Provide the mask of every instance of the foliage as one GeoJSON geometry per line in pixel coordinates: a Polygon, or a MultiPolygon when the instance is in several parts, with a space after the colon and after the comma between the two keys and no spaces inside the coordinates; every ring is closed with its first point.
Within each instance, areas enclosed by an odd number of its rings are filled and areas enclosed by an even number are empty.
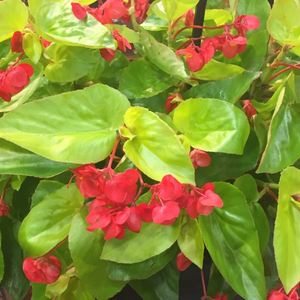
{"type": "Polygon", "coordinates": [[[133,0],[108,0],[95,8],[89,7],[90,1],[29,0],[29,7],[19,0],[0,0],[0,282],[14,300],[21,300],[31,287],[33,300],[50,299],[105,300],[112,297],[129,284],[146,300],[174,300],[179,298],[179,274],[192,263],[202,270],[205,261],[213,261],[209,280],[202,299],[231,300],[237,293],[246,299],[265,300],[298,299],[297,291],[300,280],[300,163],[300,79],[299,0],[277,0],[271,10],[267,0],[210,1],[205,12],[204,24],[198,25],[194,12],[199,6],[197,0],[163,0],[159,1],[133,0]],[[201,39],[191,35],[194,29],[204,30],[201,39]]]}

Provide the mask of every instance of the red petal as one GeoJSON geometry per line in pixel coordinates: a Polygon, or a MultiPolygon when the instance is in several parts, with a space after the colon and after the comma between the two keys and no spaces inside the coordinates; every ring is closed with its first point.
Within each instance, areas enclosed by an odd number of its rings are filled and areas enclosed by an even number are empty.
{"type": "Polygon", "coordinates": [[[153,221],[154,223],[158,224],[162,224],[164,221],[171,220],[178,217],[180,213],[180,209],[177,203],[172,201],[168,201],[164,206],[158,206],[154,208],[152,213],[153,221]]]}
{"type": "Polygon", "coordinates": [[[72,7],[72,11],[75,17],[80,20],[85,18],[87,15],[87,13],[85,9],[78,3],[71,2],[73,3],[71,3],[72,7]]]}
{"type": "Polygon", "coordinates": [[[201,202],[202,205],[209,206],[223,207],[223,202],[221,198],[217,194],[210,190],[206,190],[208,191],[205,191],[205,196],[200,197],[198,201],[201,202]]]}
{"type": "Polygon", "coordinates": [[[19,31],[15,31],[12,37],[11,42],[11,48],[12,52],[22,53],[24,51],[23,48],[22,44],[23,38],[23,33],[19,31]]]}
{"type": "Polygon", "coordinates": [[[178,270],[181,271],[183,271],[187,269],[192,263],[182,252],[178,254],[176,262],[178,270]]]}
{"type": "Polygon", "coordinates": [[[28,76],[29,77],[30,77],[34,74],[34,70],[32,66],[28,64],[24,63],[22,63],[18,65],[18,67],[22,67],[26,72],[28,76]]]}
{"type": "Polygon", "coordinates": [[[164,176],[161,182],[158,186],[158,196],[164,201],[174,201],[182,195],[182,184],[175,178],[171,175],[167,175],[165,176],[164,176]]]}
{"type": "Polygon", "coordinates": [[[116,51],[108,48],[102,48],[104,49],[100,49],[100,53],[103,58],[107,61],[112,61],[114,58],[116,51]]]}

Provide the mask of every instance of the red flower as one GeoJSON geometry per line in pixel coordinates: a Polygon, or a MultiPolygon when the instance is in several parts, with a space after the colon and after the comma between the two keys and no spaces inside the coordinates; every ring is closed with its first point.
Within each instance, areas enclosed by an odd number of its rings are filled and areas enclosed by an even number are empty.
{"type": "Polygon", "coordinates": [[[160,184],[156,186],[158,191],[157,194],[160,199],[164,201],[174,201],[180,197],[181,197],[182,193],[182,184],[175,178],[171,175],[168,175],[164,176],[160,184]]]}
{"type": "Polygon", "coordinates": [[[206,167],[210,165],[211,159],[209,155],[205,152],[201,150],[197,149],[193,149],[195,150],[191,151],[189,156],[190,156],[194,169],[198,168],[199,167],[206,167]]]}
{"type": "Polygon", "coordinates": [[[187,269],[192,263],[182,252],[178,254],[176,262],[178,270],[181,271],[183,271],[187,269]]]}
{"type": "Polygon", "coordinates": [[[268,294],[268,296],[267,300],[287,300],[288,298],[285,294],[279,291],[275,290],[271,290],[268,294]]]}
{"type": "Polygon", "coordinates": [[[0,199],[0,217],[3,216],[7,216],[9,213],[10,207],[6,205],[5,204],[3,200],[4,199],[0,199]]]}
{"type": "Polygon", "coordinates": [[[246,115],[249,120],[252,118],[253,118],[253,116],[257,114],[257,111],[256,110],[252,105],[250,100],[245,100],[243,101],[244,107],[243,105],[243,110],[245,110],[246,115]]]}
{"type": "Polygon", "coordinates": [[[38,258],[36,261],[35,259],[30,257],[25,259],[23,263],[23,270],[26,276],[29,280],[33,282],[40,283],[50,284],[54,282],[59,278],[61,271],[61,262],[54,256],[47,256],[49,257],[44,257],[38,258]]]}
{"type": "Polygon", "coordinates": [[[75,17],[80,20],[86,18],[87,14],[85,7],[81,6],[81,4],[72,2],[71,4],[72,6],[72,11],[75,17]]]}
{"type": "Polygon", "coordinates": [[[227,300],[228,298],[228,294],[226,295],[219,296],[221,295],[217,292],[215,298],[211,300],[227,300]]]}
{"type": "Polygon", "coordinates": [[[169,225],[173,224],[178,217],[180,213],[180,209],[177,203],[173,201],[169,201],[164,204],[165,205],[155,207],[153,210],[152,214],[153,222],[156,224],[169,225]]]}
{"type": "Polygon", "coordinates": [[[101,50],[100,48],[100,53],[101,55],[105,60],[110,62],[111,61],[114,59],[116,51],[108,48],[102,48],[101,50]]]}
{"type": "Polygon", "coordinates": [[[182,99],[182,97],[179,93],[175,93],[168,97],[165,103],[165,109],[168,113],[169,112],[175,109],[179,104],[179,102],[176,102],[172,103],[172,101],[175,97],[176,98],[182,99]]]}
{"type": "Polygon", "coordinates": [[[260,23],[259,18],[253,15],[248,16],[244,15],[241,15],[236,18],[233,24],[233,25],[236,29],[240,35],[245,36],[248,30],[254,30],[259,28],[260,27],[260,23]]]}
{"type": "Polygon", "coordinates": [[[114,29],[112,34],[114,38],[118,43],[118,49],[124,52],[126,52],[126,48],[130,49],[132,48],[130,44],[127,40],[127,39],[122,36],[119,34],[119,30],[115,29],[114,29]]]}
{"type": "MultiPolygon", "coordinates": [[[[139,23],[141,23],[145,20],[147,16],[147,12],[150,6],[147,0],[136,0],[134,1],[135,7],[135,17],[138,18],[139,18],[139,23]]],[[[130,20],[130,16],[129,13],[127,17],[125,14],[122,18],[122,19],[124,23],[128,23],[130,20]]],[[[125,6],[128,10],[131,6],[131,1],[129,0],[127,4],[125,2],[125,6]]]]}
{"type": "Polygon", "coordinates": [[[237,54],[243,52],[246,48],[247,39],[244,37],[240,35],[233,36],[232,34],[226,33],[222,35],[219,41],[220,41],[222,46],[222,49],[224,56],[230,59],[235,57],[237,54]]]}
{"type": "Polygon", "coordinates": [[[13,52],[20,53],[24,52],[23,45],[22,47],[23,37],[23,33],[19,31],[15,31],[12,37],[11,42],[11,51],[13,52]]]}
{"type": "Polygon", "coordinates": [[[183,21],[184,21],[185,26],[189,27],[193,25],[194,23],[194,19],[195,15],[194,14],[193,9],[191,9],[187,11],[184,15],[183,21]]]}

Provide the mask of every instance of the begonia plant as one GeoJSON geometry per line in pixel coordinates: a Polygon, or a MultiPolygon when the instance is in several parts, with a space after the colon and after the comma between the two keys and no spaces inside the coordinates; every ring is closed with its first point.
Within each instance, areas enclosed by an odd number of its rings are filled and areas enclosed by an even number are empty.
{"type": "Polygon", "coordinates": [[[108,300],[129,284],[144,300],[179,300],[179,275],[193,264],[200,270],[203,292],[197,299],[228,300],[238,295],[247,300],[299,300],[300,259],[300,0],[276,0],[272,8],[267,0],[99,0],[96,7],[88,0],[29,0],[26,4],[19,0],[0,0],[0,284],[14,300],[22,300],[27,293],[34,300],[108,300]],[[209,265],[209,280],[205,279],[203,269],[209,265]]]}

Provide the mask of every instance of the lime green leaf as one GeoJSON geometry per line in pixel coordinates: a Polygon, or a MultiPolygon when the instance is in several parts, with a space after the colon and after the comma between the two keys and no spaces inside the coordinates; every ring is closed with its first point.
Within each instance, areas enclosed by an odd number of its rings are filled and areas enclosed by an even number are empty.
{"type": "Polygon", "coordinates": [[[99,300],[105,300],[111,297],[120,291],[125,286],[126,282],[113,281],[109,278],[107,269],[108,265],[107,261],[100,260],[100,256],[104,242],[104,233],[99,229],[92,232],[87,231],[86,228],[88,225],[85,220],[87,214],[88,212],[86,207],[78,213],[73,219],[69,235],[69,246],[76,270],[78,276],[81,282],[90,293],[99,300]]]}
{"type": "MultiPolygon", "coordinates": [[[[34,16],[35,16],[37,9],[41,6],[45,4],[49,4],[51,2],[63,2],[66,0],[55,0],[51,1],[47,0],[28,0],[28,4],[30,9],[30,13],[34,16]]],[[[78,0],[77,2],[79,2],[78,0]]]]}
{"type": "Polygon", "coordinates": [[[157,255],[163,252],[172,246],[177,239],[180,231],[180,225],[181,221],[179,217],[173,224],[168,226],[158,225],[154,223],[143,223],[140,233],[134,233],[127,230],[124,238],[120,240],[118,239],[112,239],[105,242],[102,254],[101,255],[101,259],[103,259],[120,263],[127,263],[129,264],[141,262],[157,255]]]}
{"type": "Polygon", "coordinates": [[[63,172],[69,168],[74,168],[76,165],[73,164],[63,163],[52,161],[28,151],[20,147],[2,139],[0,139],[0,174],[7,174],[24,175],[38,177],[51,177],[55,175],[63,172]]]}
{"type": "Polygon", "coordinates": [[[92,16],[88,13],[86,18],[82,20],[78,20],[74,15],[72,11],[72,7],[70,2],[55,2],[53,3],[47,3],[39,7],[36,13],[35,19],[37,28],[42,36],[47,40],[49,36],[55,41],[59,41],[66,45],[75,46],[83,46],[91,48],[108,48],[115,49],[115,42],[108,29],[104,26],[92,16]]]}
{"type": "Polygon", "coordinates": [[[41,42],[37,36],[37,35],[32,32],[26,32],[23,38],[23,48],[26,54],[34,64],[37,64],[41,56],[43,49],[41,42]]]}
{"type": "MultiPolygon", "coordinates": [[[[1,282],[4,274],[4,260],[2,250],[0,247],[0,280],[1,282]]],[[[0,245],[1,243],[1,239],[2,241],[1,234],[1,230],[0,233],[0,245]]]]}
{"type": "Polygon", "coordinates": [[[184,13],[195,6],[199,1],[200,0],[162,0],[162,1],[168,20],[171,21],[175,20],[184,13]]]}
{"type": "Polygon", "coordinates": [[[124,143],[124,150],[132,162],[144,173],[152,179],[160,181],[165,175],[170,174],[183,183],[189,183],[193,184],[194,180],[194,170],[189,155],[172,129],[155,114],[142,107],[131,107],[126,113],[124,117],[127,128],[126,135],[124,128],[120,128],[121,134],[130,139],[124,143]]]}
{"type": "Polygon", "coordinates": [[[22,63],[26,63],[32,65],[33,69],[34,69],[34,73],[30,78],[30,83],[19,93],[13,96],[10,102],[6,102],[1,100],[0,105],[0,112],[7,112],[12,110],[18,107],[29,99],[29,98],[35,91],[38,87],[42,79],[43,75],[43,65],[40,63],[34,64],[28,59],[22,61],[22,63]]]}
{"type": "Polygon", "coordinates": [[[179,277],[180,273],[176,265],[175,260],[173,260],[163,269],[149,278],[145,280],[134,280],[129,283],[138,293],[144,300],[167,300],[165,299],[174,300],[179,300],[179,277]]]}
{"type": "Polygon", "coordinates": [[[166,266],[178,251],[178,247],[175,243],[174,245],[162,253],[139,263],[131,264],[122,264],[113,262],[109,262],[108,266],[108,270],[109,276],[112,280],[118,280],[127,281],[136,279],[140,279],[139,280],[148,278],[162,269],[166,266]]]}
{"type": "Polygon", "coordinates": [[[64,292],[65,292],[68,287],[68,286],[70,279],[70,275],[66,274],[64,274],[60,276],[57,281],[51,284],[48,284],[46,288],[46,293],[45,293],[48,298],[54,298],[60,295],[64,292]]]}
{"type": "Polygon", "coordinates": [[[15,175],[11,177],[11,185],[14,190],[19,191],[21,186],[23,182],[26,178],[26,176],[20,175],[15,175]]]}
{"type": "Polygon", "coordinates": [[[138,33],[131,29],[126,26],[117,24],[107,24],[105,25],[112,33],[114,29],[118,30],[120,35],[126,39],[129,43],[135,43],[139,42],[139,33],[138,33]]]}
{"type": "Polygon", "coordinates": [[[163,31],[168,30],[168,22],[163,19],[159,18],[156,14],[152,13],[154,14],[150,14],[146,19],[141,25],[142,28],[149,31],[163,31]]]}
{"type": "Polygon", "coordinates": [[[177,241],[180,249],[186,257],[190,260],[201,269],[203,268],[204,248],[203,240],[202,239],[202,235],[199,224],[197,220],[193,219],[186,215],[184,215],[179,236],[177,241]]]}
{"type": "Polygon", "coordinates": [[[213,99],[190,99],[183,102],[175,109],[174,116],[174,123],[180,132],[186,135],[190,142],[191,146],[207,151],[238,154],[242,154],[246,142],[250,131],[249,124],[245,115],[244,112],[233,105],[224,101],[213,99]]]}
{"type": "Polygon", "coordinates": [[[215,192],[222,198],[224,205],[222,208],[215,208],[213,212],[208,216],[199,216],[199,221],[205,244],[213,260],[220,272],[233,289],[245,299],[254,299],[265,300],[266,298],[264,271],[262,259],[260,252],[257,233],[255,227],[249,208],[243,195],[237,188],[227,183],[216,183],[215,192]]]}
{"type": "Polygon", "coordinates": [[[185,68],[183,61],[179,59],[171,49],[167,46],[163,44],[151,39],[148,33],[142,32],[140,35],[140,42],[143,47],[143,51],[145,56],[154,64],[159,68],[166,73],[178,78],[182,80],[189,80],[190,76],[186,73],[185,68]]]}
{"type": "Polygon", "coordinates": [[[299,46],[300,44],[299,30],[300,26],[300,21],[299,17],[300,11],[300,4],[298,0],[277,0],[274,4],[267,22],[267,27],[269,32],[275,40],[277,40],[285,44],[295,46],[299,46]]]}
{"type": "Polygon", "coordinates": [[[0,42],[7,39],[11,37],[15,31],[22,31],[27,23],[28,11],[24,3],[18,0],[6,0],[4,1],[0,1],[0,42]]]}
{"type": "Polygon", "coordinates": [[[192,77],[194,77],[201,80],[218,80],[236,76],[244,72],[245,70],[241,67],[236,65],[228,64],[216,61],[212,59],[199,71],[194,73],[192,73],[192,77]]]}
{"type": "Polygon", "coordinates": [[[300,192],[300,170],[293,167],[289,167],[282,172],[279,184],[279,194],[277,214],[275,226],[274,239],[275,257],[277,265],[279,277],[287,293],[300,281],[300,268],[299,253],[300,241],[298,237],[300,236],[300,203],[291,197],[293,195],[299,196],[300,192]]]}
{"type": "Polygon", "coordinates": [[[116,138],[116,131],[119,126],[123,124],[123,117],[125,112],[129,106],[129,103],[125,96],[112,88],[101,84],[97,84],[85,89],[53,96],[29,103],[24,105],[4,116],[0,120],[0,137],[1,137],[35,153],[56,161],[69,162],[82,164],[86,163],[97,162],[106,158],[113,148],[116,138]]]}
{"type": "Polygon", "coordinates": [[[241,74],[234,77],[229,78],[211,82],[193,87],[181,96],[186,99],[191,98],[213,98],[228,101],[226,102],[234,103],[238,101],[242,95],[244,95],[250,86],[252,82],[260,76],[260,72],[248,72],[246,71],[241,74]]]}
{"type": "Polygon", "coordinates": [[[144,59],[139,59],[132,62],[129,67],[125,69],[121,77],[119,90],[124,94],[130,99],[148,97],[154,96],[172,86],[178,82],[178,79],[174,78],[162,71],[153,64],[148,62],[144,59]]]}
{"type": "Polygon", "coordinates": [[[84,199],[77,188],[75,184],[71,184],[69,187],[65,186],[53,193],[46,196],[42,202],[41,202],[33,208],[24,220],[19,231],[19,242],[23,249],[32,257],[38,257],[43,255],[54,247],[68,235],[73,216],[79,211],[83,204],[84,199]]]}
{"type": "Polygon", "coordinates": [[[166,15],[162,1],[156,0],[150,6],[149,11],[151,11],[159,18],[165,21],[168,21],[167,15],[166,15]]]}
{"type": "Polygon", "coordinates": [[[52,61],[52,63],[48,64],[45,69],[45,74],[48,79],[53,82],[69,82],[77,80],[84,76],[97,64],[97,60],[93,55],[90,49],[85,48],[81,47],[74,47],[53,43],[46,49],[45,53],[46,57],[52,61]]]}
{"type": "Polygon", "coordinates": [[[257,202],[259,199],[259,195],[256,182],[254,178],[249,174],[246,174],[241,176],[235,180],[234,185],[235,186],[243,193],[248,203],[249,204],[253,202],[257,202]]]}

